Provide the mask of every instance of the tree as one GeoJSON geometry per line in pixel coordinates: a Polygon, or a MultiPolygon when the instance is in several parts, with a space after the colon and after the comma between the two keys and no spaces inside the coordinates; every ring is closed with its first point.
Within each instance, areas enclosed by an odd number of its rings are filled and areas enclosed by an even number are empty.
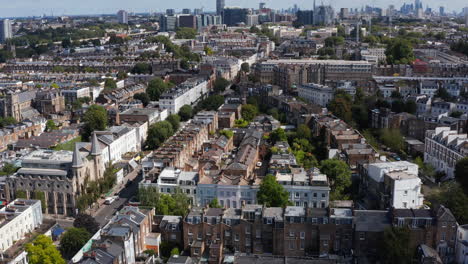
{"type": "Polygon", "coordinates": [[[443,183],[439,192],[433,192],[429,197],[428,195],[428,200],[434,205],[443,205],[451,210],[457,221],[460,225],[468,224],[468,196],[463,190],[460,184],[455,181],[443,183]]]}
{"type": "Polygon", "coordinates": [[[463,114],[463,112],[459,111],[452,111],[454,112],[450,113],[450,117],[456,118],[460,118],[463,114]]]}
{"type": "Polygon", "coordinates": [[[403,112],[405,107],[405,103],[401,100],[395,100],[392,102],[392,106],[391,110],[394,112],[399,113],[403,112]]]}
{"type": "Polygon", "coordinates": [[[180,108],[179,113],[178,113],[181,118],[182,121],[186,121],[190,119],[192,116],[193,110],[191,106],[189,105],[185,105],[180,108]]]}
{"type": "Polygon", "coordinates": [[[343,90],[340,89],[335,92],[334,99],[329,102],[328,108],[332,113],[347,123],[352,121],[352,100],[351,95],[350,95],[343,90]]]}
{"type": "Polygon", "coordinates": [[[179,39],[195,39],[197,33],[196,29],[185,27],[180,27],[176,32],[176,38],[179,39]]]}
{"type": "Polygon", "coordinates": [[[128,74],[127,73],[123,71],[119,71],[117,75],[117,79],[119,80],[123,80],[127,78],[128,76],[128,74]]]}
{"type": "Polygon", "coordinates": [[[242,106],[241,112],[243,119],[249,122],[253,121],[253,120],[256,116],[258,114],[258,110],[256,106],[251,104],[246,104],[242,106]]]}
{"type": "Polygon", "coordinates": [[[89,140],[90,137],[93,131],[98,130],[105,130],[107,126],[107,113],[106,109],[102,106],[96,105],[91,105],[84,115],[83,118],[84,125],[83,128],[83,133],[82,135],[84,140],[89,140]]]}
{"type": "Polygon", "coordinates": [[[179,129],[180,125],[180,121],[181,119],[179,115],[175,114],[172,114],[168,116],[166,120],[167,121],[170,123],[171,123],[173,130],[176,131],[179,129]]]}
{"type": "Polygon", "coordinates": [[[1,170],[0,175],[10,175],[15,173],[19,168],[15,166],[11,163],[4,163],[4,164],[1,170]]]}
{"type": "Polygon", "coordinates": [[[365,95],[363,89],[361,87],[357,87],[356,90],[356,92],[354,98],[354,104],[361,104],[363,101],[365,97],[365,95]]]}
{"type": "Polygon", "coordinates": [[[110,90],[117,89],[117,84],[115,80],[111,79],[106,79],[104,84],[104,88],[107,89],[112,89],[110,90]]]}
{"type": "Polygon", "coordinates": [[[75,218],[73,225],[76,228],[82,228],[86,230],[92,235],[96,233],[100,228],[99,224],[96,222],[95,218],[90,215],[82,213],[79,213],[75,218]]]}
{"type": "Polygon", "coordinates": [[[190,205],[190,198],[180,189],[175,189],[171,195],[167,194],[161,194],[157,188],[153,187],[148,187],[146,188],[140,188],[138,191],[138,198],[142,206],[147,206],[155,208],[156,214],[163,215],[174,215],[185,216],[189,209],[190,205]]]}
{"type": "Polygon", "coordinates": [[[171,257],[175,255],[180,255],[180,252],[178,248],[176,247],[172,249],[170,253],[171,257]]]}
{"type": "Polygon", "coordinates": [[[408,264],[412,263],[412,253],[415,249],[411,248],[410,241],[410,230],[407,228],[391,227],[387,227],[384,231],[383,239],[381,240],[381,244],[379,249],[382,263],[397,263],[408,264]]]}
{"type": "Polygon", "coordinates": [[[383,144],[392,149],[393,151],[398,152],[404,149],[404,139],[401,133],[398,129],[382,129],[381,133],[380,134],[380,138],[383,144]]]}
{"type": "Polygon", "coordinates": [[[167,121],[160,121],[150,126],[148,130],[148,134],[146,142],[146,148],[152,150],[156,149],[168,138],[174,134],[174,130],[171,123],[167,121]]]}
{"type": "Polygon", "coordinates": [[[224,104],[224,96],[220,95],[211,95],[200,103],[200,106],[204,109],[210,111],[214,111],[218,110],[220,106],[224,104]]]}
{"type": "Polygon", "coordinates": [[[224,136],[229,139],[233,137],[234,134],[233,131],[229,130],[223,130],[219,131],[220,136],[221,135],[225,135],[224,136]]]}
{"type": "Polygon", "coordinates": [[[218,77],[214,83],[214,91],[217,92],[221,92],[225,91],[226,87],[230,84],[230,82],[224,78],[220,77],[219,79],[218,77]]]}
{"type": "Polygon", "coordinates": [[[408,100],[405,102],[404,111],[411,114],[415,114],[417,111],[417,105],[415,101],[411,100],[408,100]]]}
{"type": "Polygon", "coordinates": [[[145,108],[149,103],[150,101],[150,99],[147,93],[139,93],[137,94],[136,94],[132,97],[136,100],[140,100],[145,108]]]}
{"type": "Polygon", "coordinates": [[[59,129],[58,128],[54,121],[52,120],[48,120],[46,123],[46,131],[49,132],[53,130],[59,129]]]}
{"type": "Polygon", "coordinates": [[[160,96],[166,91],[169,89],[169,84],[165,83],[161,78],[157,78],[153,79],[149,82],[147,87],[146,92],[151,100],[154,101],[158,101],[160,96]]]}
{"type": "Polygon", "coordinates": [[[246,62],[241,64],[241,69],[242,71],[247,73],[250,72],[250,65],[246,62]]]}
{"type": "Polygon", "coordinates": [[[77,228],[73,227],[66,231],[60,240],[60,251],[63,257],[68,260],[72,258],[84,245],[91,237],[90,233],[83,228],[77,228]]]}
{"type": "Polygon", "coordinates": [[[277,128],[277,129],[271,132],[270,135],[270,141],[274,144],[279,141],[287,141],[287,136],[285,130],[282,128],[277,128]]]}
{"type": "Polygon", "coordinates": [[[344,43],[344,38],[342,37],[337,36],[333,36],[325,39],[325,47],[333,48],[337,46],[343,45],[344,43]]]}
{"type": "Polygon", "coordinates": [[[443,99],[445,101],[451,101],[452,99],[452,97],[445,88],[442,87],[438,89],[435,95],[435,97],[437,97],[443,99]]]}
{"type": "Polygon", "coordinates": [[[215,198],[209,203],[209,207],[212,208],[222,208],[222,207],[219,203],[218,199],[216,198],[215,198]]]}
{"type": "Polygon", "coordinates": [[[408,64],[415,60],[415,55],[414,57],[413,49],[411,44],[408,40],[400,39],[402,38],[398,38],[393,40],[388,44],[385,52],[387,61],[390,64],[408,64]]]}
{"type": "Polygon", "coordinates": [[[207,56],[213,55],[214,52],[213,51],[210,47],[206,46],[205,45],[204,51],[207,56]]]}
{"type": "Polygon", "coordinates": [[[307,125],[302,124],[300,125],[299,125],[296,131],[296,137],[302,139],[310,139],[312,135],[312,133],[310,129],[307,125]]]}
{"type": "Polygon", "coordinates": [[[131,73],[134,74],[151,74],[152,72],[152,66],[150,64],[146,63],[136,63],[134,67],[132,68],[131,73]]]}
{"type": "Polygon", "coordinates": [[[285,207],[291,204],[289,200],[289,194],[283,187],[283,186],[278,183],[273,175],[270,174],[265,177],[260,185],[259,191],[257,193],[257,199],[259,203],[268,207],[285,207]]]}
{"type": "Polygon", "coordinates": [[[28,255],[28,263],[33,264],[64,264],[66,263],[57,249],[53,243],[52,239],[49,237],[41,234],[31,243],[26,244],[25,248],[28,255]]]}
{"type": "Polygon", "coordinates": [[[321,163],[321,172],[327,175],[328,179],[329,179],[332,191],[330,195],[330,200],[335,200],[348,199],[346,193],[347,189],[352,185],[351,176],[351,171],[348,165],[343,161],[335,159],[330,159],[328,160],[323,160],[321,163]]]}
{"type": "Polygon", "coordinates": [[[464,157],[466,158],[463,158],[458,161],[457,162],[455,166],[455,170],[454,172],[455,178],[459,183],[465,192],[466,193],[468,194],[468,157],[464,157]]]}

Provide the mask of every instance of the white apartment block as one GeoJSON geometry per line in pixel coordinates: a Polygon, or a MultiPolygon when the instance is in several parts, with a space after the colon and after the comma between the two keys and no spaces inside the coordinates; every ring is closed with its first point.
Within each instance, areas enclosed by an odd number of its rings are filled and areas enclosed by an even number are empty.
{"type": "Polygon", "coordinates": [[[218,184],[214,183],[206,184],[200,184],[200,182],[197,186],[197,200],[199,206],[205,206],[210,203],[213,199],[217,198],[219,203],[222,207],[229,208],[235,208],[240,209],[243,203],[248,204],[257,204],[256,196],[259,186],[257,185],[241,184],[235,185],[223,183],[218,184]]]}
{"type": "Polygon", "coordinates": [[[134,127],[118,126],[114,126],[105,131],[96,131],[97,137],[101,144],[102,156],[105,165],[106,163],[120,161],[123,155],[129,152],[137,152],[141,150],[141,142],[138,142],[137,129],[134,127]]]}
{"type": "Polygon", "coordinates": [[[293,168],[290,173],[278,173],[275,175],[278,183],[282,185],[285,190],[289,192],[289,199],[293,204],[295,206],[299,206],[309,208],[327,208],[329,204],[329,195],[330,189],[327,176],[323,174],[316,168],[310,171],[306,171],[302,168],[293,168]]]}
{"type": "Polygon", "coordinates": [[[331,88],[327,86],[322,85],[318,84],[311,83],[307,84],[301,85],[297,87],[298,91],[299,97],[303,98],[312,103],[318,105],[325,107],[326,107],[329,102],[333,99],[334,95],[334,90],[331,88]]]}
{"type": "Polygon", "coordinates": [[[386,48],[368,48],[370,49],[362,50],[361,52],[361,56],[365,58],[366,57],[370,56],[371,57],[375,57],[377,60],[377,62],[386,60],[385,49],[386,48]]]}
{"type": "Polygon", "coordinates": [[[33,232],[35,228],[39,227],[42,224],[43,220],[41,201],[35,200],[16,199],[8,205],[0,210],[0,251],[3,252],[12,246],[15,242],[24,238],[26,234],[33,232]]]}
{"type": "Polygon", "coordinates": [[[195,79],[190,79],[172,89],[168,92],[164,93],[160,98],[159,105],[161,109],[167,109],[170,114],[177,114],[182,106],[187,105],[191,105],[198,101],[202,96],[208,93],[208,83],[205,79],[199,78],[193,78],[195,79]]]}
{"type": "Polygon", "coordinates": [[[369,164],[367,171],[368,171],[368,181],[363,184],[373,193],[378,195],[381,203],[385,207],[392,207],[398,209],[417,209],[423,207],[424,197],[421,193],[421,188],[422,184],[421,180],[418,176],[418,165],[416,164],[405,161],[400,161],[396,162],[386,162],[369,164]]]}
{"type": "Polygon", "coordinates": [[[65,99],[68,103],[72,103],[78,100],[79,98],[90,97],[90,99],[92,99],[91,96],[90,88],[88,87],[74,87],[76,88],[62,90],[62,94],[65,98],[65,99]]]}
{"type": "Polygon", "coordinates": [[[425,162],[430,164],[438,171],[444,172],[447,176],[447,178],[454,178],[454,171],[457,161],[468,156],[468,141],[467,134],[458,134],[458,132],[447,127],[438,127],[434,130],[426,131],[425,145],[424,158],[425,162]]]}
{"type": "Polygon", "coordinates": [[[159,189],[160,193],[169,194],[175,194],[176,189],[180,189],[184,193],[191,199],[194,204],[197,201],[196,196],[197,192],[196,192],[199,176],[197,172],[182,171],[178,169],[171,167],[165,167],[158,177],[157,182],[153,183],[144,181],[140,183],[139,188],[143,188],[154,187],[159,189]]]}

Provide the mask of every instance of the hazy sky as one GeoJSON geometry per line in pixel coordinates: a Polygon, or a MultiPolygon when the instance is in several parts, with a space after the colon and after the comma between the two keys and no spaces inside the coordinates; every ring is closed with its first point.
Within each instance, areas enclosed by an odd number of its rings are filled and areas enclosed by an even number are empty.
{"type": "MultiPolygon", "coordinates": [[[[174,0],[170,1],[154,0],[0,0],[0,17],[31,16],[38,16],[43,14],[66,15],[83,14],[114,13],[120,9],[137,12],[162,11],[168,8],[173,8],[177,10],[184,8],[199,8],[204,7],[204,10],[210,11],[215,9],[215,0],[174,0]]],[[[378,7],[386,7],[390,4],[394,4],[398,9],[405,1],[403,0],[323,0],[323,4],[332,4],[335,8],[344,7],[360,7],[367,4],[371,4],[378,7]]],[[[422,0],[425,8],[428,5],[437,10],[440,5],[445,6],[447,11],[455,11],[460,12],[463,6],[468,6],[467,0],[422,0]]],[[[313,7],[313,0],[263,0],[268,6],[276,9],[287,8],[295,4],[304,9],[313,7]]],[[[226,6],[257,7],[260,0],[226,0],[226,6]]],[[[407,0],[407,4],[415,1],[407,0]]],[[[321,3],[321,0],[317,0],[317,4],[321,3]]]]}

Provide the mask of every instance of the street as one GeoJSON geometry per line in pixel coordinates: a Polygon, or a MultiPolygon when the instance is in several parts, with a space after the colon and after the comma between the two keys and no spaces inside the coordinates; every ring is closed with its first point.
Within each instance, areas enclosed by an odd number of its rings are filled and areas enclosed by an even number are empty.
{"type": "Polygon", "coordinates": [[[142,167],[140,166],[132,172],[128,174],[125,178],[123,182],[127,182],[127,180],[132,180],[132,182],[127,188],[123,184],[123,189],[119,192],[118,197],[113,203],[109,205],[101,204],[99,209],[98,209],[97,213],[93,214],[96,220],[102,228],[110,219],[111,219],[113,215],[125,205],[129,199],[137,194],[138,186],[139,181],[141,181],[141,176],[139,173],[142,167]]]}

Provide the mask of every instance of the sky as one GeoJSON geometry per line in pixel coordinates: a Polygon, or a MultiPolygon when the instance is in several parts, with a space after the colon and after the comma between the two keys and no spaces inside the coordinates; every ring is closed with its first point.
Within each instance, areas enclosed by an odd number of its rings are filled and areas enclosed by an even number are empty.
{"type": "MultiPolygon", "coordinates": [[[[105,14],[115,13],[120,9],[124,9],[131,12],[157,12],[172,8],[179,10],[183,8],[199,8],[203,7],[205,11],[211,11],[215,10],[215,0],[175,0],[171,1],[153,0],[47,0],[0,0],[0,17],[15,17],[49,15],[105,14]]],[[[356,0],[352,1],[348,0],[317,0],[317,4],[323,3],[330,4],[336,8],[344,7],[353,8],[361,7],[367,4],[379,7],[388,7],[389,4],[394,4],[398,10],[405,0],[356,0]]],[[[437,11],[439,6],[445,6],[447,12],[455,11],[460,12],[463,7],[468,6],[467,0],[422,0],[424,7],[428,5],[437,11]]],[[[267,3],[267,6],[275,9],[288,8],[296,4],[302,9],[310,9],[313,5],[313,0],[261,0],[267,3]]],[[[226,6],[257,7],[260,0],[226,0],[226,6]]],[[[411,0],[406,0],[406,3],[415,2],[411,0]]]]}

